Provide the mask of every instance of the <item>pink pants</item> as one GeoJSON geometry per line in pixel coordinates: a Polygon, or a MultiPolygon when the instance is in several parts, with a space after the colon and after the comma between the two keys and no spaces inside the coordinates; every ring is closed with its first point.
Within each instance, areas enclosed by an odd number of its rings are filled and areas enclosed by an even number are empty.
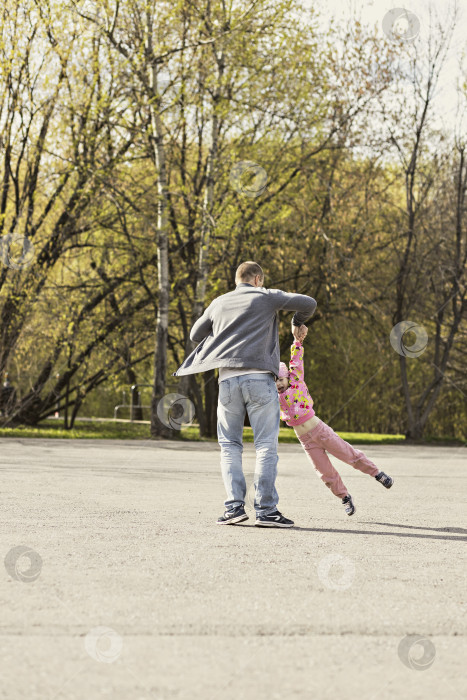
{"type": "Polygon", "coordinates": [[[380,471],[363,452],[356,449],[337,435],[328,425],[322,421],[308,432],[298,437],[305,451],[312,462],[318,475],[335,496],[343,498],[348,494],[339,474],[333,466],[326,452],[327,452],[360,471],[375,477],[380,471]]]}

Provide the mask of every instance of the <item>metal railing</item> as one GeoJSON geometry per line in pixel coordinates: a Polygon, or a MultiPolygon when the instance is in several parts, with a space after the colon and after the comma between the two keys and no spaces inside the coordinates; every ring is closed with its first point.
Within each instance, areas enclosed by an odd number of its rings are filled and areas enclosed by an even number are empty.
{"type": "MultiPolygon", "coordinates": [[[[114,408],[114,420],[117,419],[117,414],[119,409],[124,408],[130,408],[130,419],[119,419],[122,420],[128,420],[131,422],[138,422],[140,421],[136,421],[133,417],[133,408],[134,408],[132,404],[119,404],[121,405],[116,405],[114,408]]],[[[141,405],[139,404],[134,407],[142,409],[147,409],[151,407],[150,405],[141,405]]]]}
{"type": "MultiPolygon", "coordinates": [[[[132,385],[131,384],[130,403],[131,404],[125,403],[114,406],[114,420],[116,420],[119,409],[124,408],[130,408],[130,422],[136,422],[134,417],[137,408],[139,410],[151,408],[151,405],[141,405],[141,394],[138,390],[139,387],[151,387],[154,385],[147,383],[137,383],[132,385]]],[[[125,420],[124,418],[119,420],[125,420]]]]}

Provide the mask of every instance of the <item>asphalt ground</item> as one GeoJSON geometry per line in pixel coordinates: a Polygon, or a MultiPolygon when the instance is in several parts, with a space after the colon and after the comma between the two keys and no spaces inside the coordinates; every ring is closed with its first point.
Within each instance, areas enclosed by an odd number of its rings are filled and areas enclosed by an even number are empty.
{"type": "MultiPolygon", "coordinates": [[[[157,699],[255,700],[300,698],[368,700],[435,698],[467,700],[467,571],[465,554],[467,543],[467,464],[465,447],[365,446],[361,448],[396,482],[389,491],[372,479],[333,459],[355,501],[358,512],[349,518],[340,503],[318,479],[299,445],[279,445],[278,507],[297,524],[292,530],[257,529],[248,496],[249,520],[238,526],[219,527],[214,523],[223,510],[224,491],[219,468],[218,445],[208,443],[20,439],[0,438],[2,549],[0,641],[2,655],[0,697],[10,700],[157,699]]],[[[244,468],[248,484],[253,482],[254,447],[245,446],[244,468]]]]}

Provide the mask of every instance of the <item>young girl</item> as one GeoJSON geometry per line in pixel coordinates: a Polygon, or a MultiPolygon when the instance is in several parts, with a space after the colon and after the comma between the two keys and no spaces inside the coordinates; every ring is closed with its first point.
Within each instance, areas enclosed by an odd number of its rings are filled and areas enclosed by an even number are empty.
{"type": "Polygon", "coordinates": [[[378,469],[364,453],[356,449],[337,435],[331,428],[317,417],[313,409],[313,401],[304,380],[303,357],[303,350],[302,342],[308,331],[307,326],[300,326],[300,340],[295,340],[291,347],[291,358],[289,368],[284,363],[280,363],[279,377],[276,381],[281,410],[281,419],[294,428],[296,434],[319,476],[336,497],[341,498],[347,515],[352,516],[356,510],[351,496],[343,483],[339,474],[333,466],[326,451],[355,468],[373,477],[389,490],[393,484],[393,479],[378,469]]]}

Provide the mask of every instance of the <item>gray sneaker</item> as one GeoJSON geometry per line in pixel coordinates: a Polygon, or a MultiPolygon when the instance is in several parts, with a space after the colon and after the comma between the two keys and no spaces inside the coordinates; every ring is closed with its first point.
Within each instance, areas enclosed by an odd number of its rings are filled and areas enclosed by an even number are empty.
{"type": "Polygon", "coordinates": [[[392,487],[394,481],[391,477],[384,473],[385,472],[380,471],[375,477],[376,480],[381,483],[384,487],[388,489],[392,487]]]}
{"type": "Polygon", "coordinates": [[[350,494],[347,495],[347,496],[342,499],[342,504],[344,505],[347,515],[349,516],[353,515],[356,511],[352,498],[350,494]]]}
{"type": "Polygon", "coordinates": [[[286,528],[294,526],[294,521],[286,518],[277,510],[275,512],[265,515],[256,515],[255,525],[261,527],[269,527],[286,528]]]}
{"type": "Polygon", "coordinates": [[[231,524],[236,524],[243,521],[248,519],[248,515],[246,513],[243,504],[232,509],[226,510],[223,516],[219,517],[216,523],[220,525],[231,524]]]}

